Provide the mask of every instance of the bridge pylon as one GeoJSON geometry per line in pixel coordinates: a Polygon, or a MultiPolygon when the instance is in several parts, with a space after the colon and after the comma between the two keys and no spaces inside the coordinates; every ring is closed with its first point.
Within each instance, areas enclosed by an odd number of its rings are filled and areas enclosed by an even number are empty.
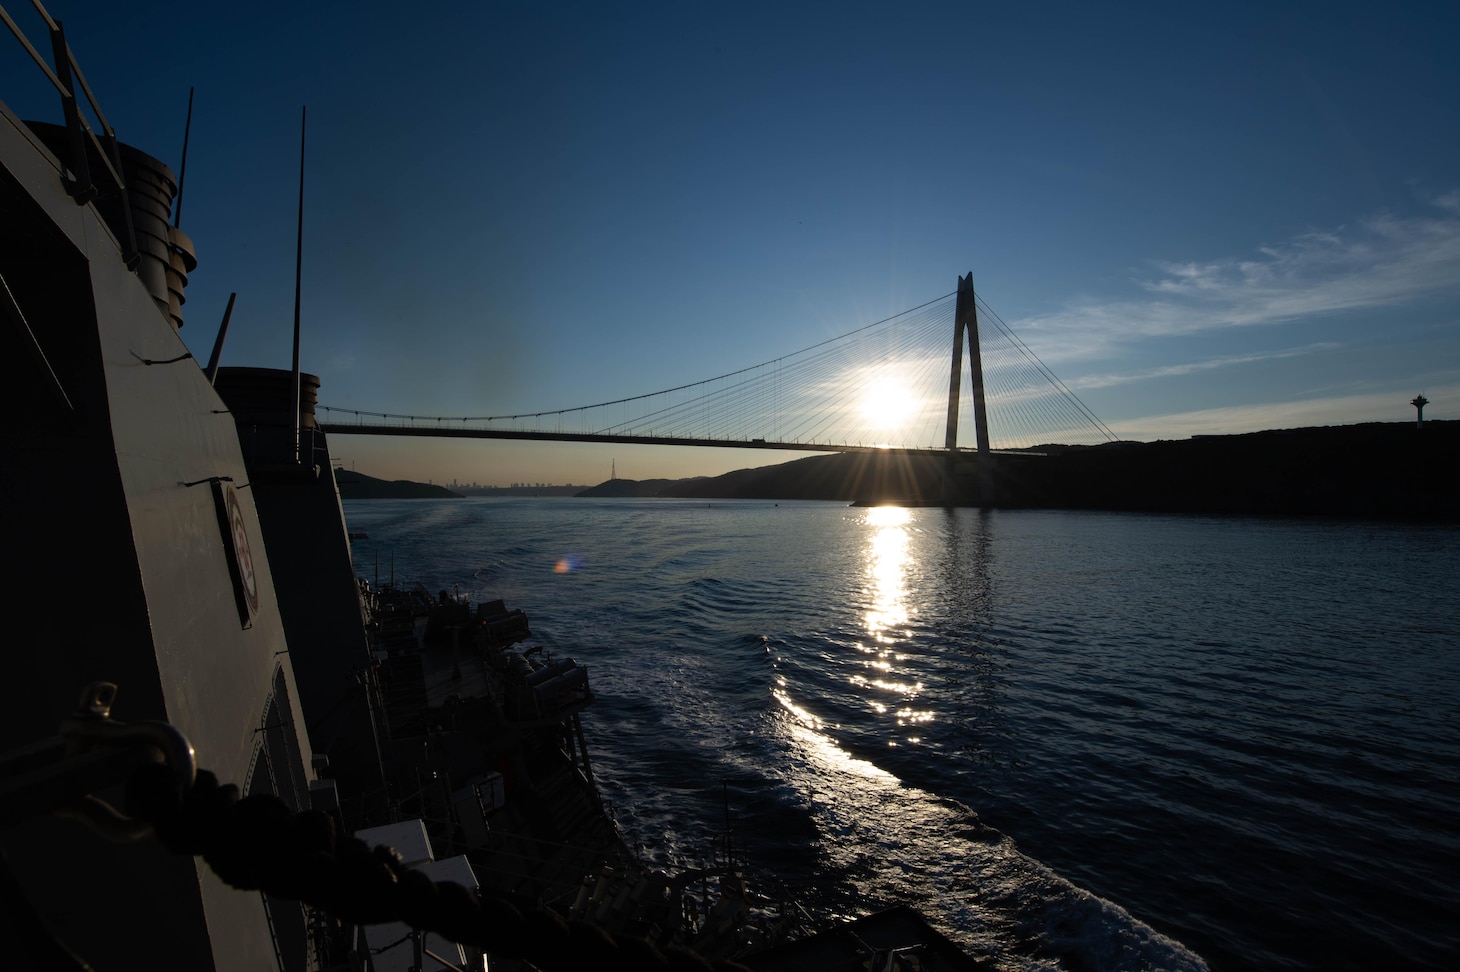
{"type": "Polygon", "coordinates": [[[985,392],[974,290],[971,271],[965,276],[959,277],[956,295],[954,331],[945,442],[946,454],[943,488],[944,505],[952,505],[955,495],[955,477],[963,353],[965,342],[968,347],[970,371],[970,389],[973,395],[976,443],[979,457],[978,464],[981,500],[987,492],[989,473],[990,449],[985,392]]]}

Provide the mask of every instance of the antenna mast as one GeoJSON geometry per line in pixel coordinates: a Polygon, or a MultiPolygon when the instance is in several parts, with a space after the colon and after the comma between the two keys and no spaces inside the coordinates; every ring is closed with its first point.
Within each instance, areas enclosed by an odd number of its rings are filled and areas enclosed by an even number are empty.
{"type": "Polygon", "coordinates": [[[181,159],[173,224],[174,228],[180,228],[180,223],[187,162],[187,157],[190,134],[190,129],[195,89],[190,85],[188,105],[185,124],[184,140],[181,159]]]}
{"type": "Polygon", "coordinates": [[[307,116],[307,105],[301,111],[300,183],[296,251],[296,279],[294,312],[292,382],[292,410],[294,429],[294,445],[295,461],[302,464],[301,445],[301,424],[300,323],[302,260],[302,243],[304,204],[305,140],[307,116]]]}

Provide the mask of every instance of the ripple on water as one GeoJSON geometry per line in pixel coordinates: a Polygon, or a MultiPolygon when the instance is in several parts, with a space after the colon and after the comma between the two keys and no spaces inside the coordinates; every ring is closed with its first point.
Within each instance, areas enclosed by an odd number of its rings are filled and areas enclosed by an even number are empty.
{"type": "Polygon", "coordinates": [[[1454,585],[1411,586],[1411,576],[1449,577],[1460,549],[1457,530],[1222,518],[922,510],[881,513],[820,504],[698,506],[642,502],[496,504],[467,500],[443,518],[407,504],[346,503],[351,524],[372,534],[355,554],[394,551],[397,572],[438,586],[459,568],[481,569],[551,647],[591,664],[599,702],[585,714],[599,775],[625,822],[658,860],[707,856],[729,796],[737,834],[761,871],[796,885],[826,914],[860,911],[866,899],[910,899],[1000,968],[1200,968],[1190,946],[1221,968],[1442,967],[1460,948],[1456,806],[1460,799],[1460,653],[1454,651],[1460,596],[1454,585]],[[554,576],[551,563],[571,551],[582,555],[579,569],[554,576]]]}

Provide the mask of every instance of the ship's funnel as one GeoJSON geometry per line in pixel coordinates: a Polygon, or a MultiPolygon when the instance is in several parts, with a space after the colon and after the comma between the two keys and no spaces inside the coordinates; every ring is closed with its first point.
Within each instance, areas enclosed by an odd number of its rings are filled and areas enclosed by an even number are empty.
{"type": "MultiPolygon", "coordinates": [[[[295,423],[289,411],[292,403],[292,372],[286,369],[231,366],[218,368],[215,387],[240,425],[256,425],[293,428],[295,423]]],[[[316,375],[301,374],[301,424],[304,429],[317,429],[316,402],[320,381],[316,375]]]]}
{"type": "MultiPolygon", "coordinates": [[[[214,387],[229,408],[235,420],[246,460],[251,466],[257,463],[281,465],[295,462],[296,437],[294,420],[291,411],[293,395],[293,374],[290,370],[235,366],[218,368],[214,387]]],[[[315,434],[319,431],[314,409],[320,382],[319,377],[305,373],[300,376],[300,425],[307,465],[320,460],[314,455],[316,445],[322,448],[323,440],[315,434]]]]}
{"type": "MultiPolygon", "coordinates": [[[[187,235],[170,225],[171,206],[177,191],[177,179],[169,167],[160,160],[120,142],[118,147],[139,257],[136,272],[159,308],[179,328],[183,322],[181,311],[188,276],[197,266],[194,244],[187,235]]],[[[27,121],[27,125],[63,163],[70,158],[71,143],[66,127],[43,122],[27,121]]],[[[117,194],[104,192],[94,201],[97,209],[115,236],[125,244],[126,225],[121,200],[117,194]]],[[[86,142],[89,169],[95,174],[105,172],[105,165],[88,138],[86,142]]]]}

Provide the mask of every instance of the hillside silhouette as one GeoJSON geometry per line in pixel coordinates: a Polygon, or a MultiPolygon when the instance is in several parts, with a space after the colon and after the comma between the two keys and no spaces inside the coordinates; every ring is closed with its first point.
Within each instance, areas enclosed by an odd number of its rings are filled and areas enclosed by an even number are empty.
{"type": "MultiPolygon", "coordinates": [[[[955,504],[1017,508],[1054,508],[1165,512],[1272,514],[1381,518],[1460,519],[1460,496],[1452,469],[1460,444],[1460,422],[1431,420],[1422,429],[1408,422],[1306,428],[1150,442],[1118,442],[1095,446],[1043,445],[1021,454],[995,454],[985,477],[974,460],[961,463],[955,478],[955,504]]],[[[646,482],[614,480],[578,494],[584,496],[654,496],[692,498],[807,499],[926,505],[942,503],[943,461],[938,457],[873,454],[821,455],[781,464],[733,471],[718,477],[646,482]]]]}

